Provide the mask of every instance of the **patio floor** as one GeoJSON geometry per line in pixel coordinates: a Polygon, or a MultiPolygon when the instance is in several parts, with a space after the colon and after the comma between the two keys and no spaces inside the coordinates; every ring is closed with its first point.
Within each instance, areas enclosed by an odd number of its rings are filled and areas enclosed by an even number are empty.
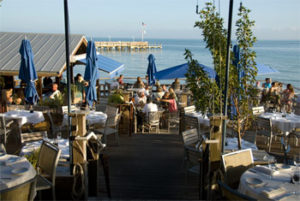
{"type": "MultiPolygon", "coordinates": [[[[130,137],[128,136],[121,135],[120,140],[120,146],[109,145],[106,151],[109,157],[109,161],[110,179],[112,199],[121,199],[125,200],[129,199],[150,200],[193,200],[198,199],[198,179],[197,175],[190,174],[186,175],[183,165],[183,148],[181,138],[178,134],[136,134],[130,137]]],[[[104,178],[101,170],[98,180],[100,185],[99,186],[98,199],[103,199],[107,198],[105,187],[104,178]]],[[[113,143],[114,138],[108,139],[113,143]]]]}

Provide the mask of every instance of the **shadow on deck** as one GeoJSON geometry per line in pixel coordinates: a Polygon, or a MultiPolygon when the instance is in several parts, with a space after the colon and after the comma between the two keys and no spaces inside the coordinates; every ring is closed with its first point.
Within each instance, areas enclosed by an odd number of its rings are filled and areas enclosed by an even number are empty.
{"type": "MultiPolygon", "coordinates": [[[[181,138],[178,134],[136,134],[130,137],[121,135],[120,141],[120,146],[109,145],[106,151],[109,157],[110,178],[112,199],[125,199],[162,200],[193,200],[198,199],[198,175],[186,174],[183,164],[183,148],[181,138]]],[[[103,173],[101,173],[98,179],[99,183],[98,198],[102,199],[107,197],[104,180],[103,173]]]]}

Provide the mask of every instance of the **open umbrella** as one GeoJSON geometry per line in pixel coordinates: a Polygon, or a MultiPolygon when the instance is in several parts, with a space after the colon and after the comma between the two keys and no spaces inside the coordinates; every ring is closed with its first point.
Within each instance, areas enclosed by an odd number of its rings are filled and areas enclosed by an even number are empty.
{"type": "Polygon", "coordinates": [[[97,66],[96,67],[97,57],[96,50],[94,42],[90,41],[88,43],[86,57],[86,66],[84,76],[84,80],[89,81],[89,84],[86,90],[86,99],[90,107],[92,106],[94,101],[97,101],[96,85],[96,81],[99,77],[99,72],[97,66]]]}
{"type": "MultiPolygon", "coordinates": [[[[165,69],[156,73],[155,74],[155,78],[160,80],[169,79],[181,78],[185,78],[185,74],[187,73],[189,67],[188,63],[186,63],[180,65],[165,69]]],[[[202,64],[199,64],[204,70],[208,75],[211,78],[215,78],[216,74],[216,73],[213,69],[202,64]]]]}
{"type": "Polygon", "coordinates": [[[19,51],[21,55],[21,63],[19,71],[19,78],[27,84],[25,90],[25,101],[28,103],[33,105],[36,104],[39,99],[38,95],[36,90],[34,81],[37,80],[37,75],[34,64],[33,59],[33,55],[31,46],[29,41],[27,40],[22,40],[22,43],[19,51]]]}
{"type": "Polygon", "coordinates": [[[148,78],[148,84],[150,85],[154,85],[155,83],[155,74],[157,71],[156,69],[155,58],[151,53],[148,57],[148,62],[149,60],[147,72],[148,78]]]}

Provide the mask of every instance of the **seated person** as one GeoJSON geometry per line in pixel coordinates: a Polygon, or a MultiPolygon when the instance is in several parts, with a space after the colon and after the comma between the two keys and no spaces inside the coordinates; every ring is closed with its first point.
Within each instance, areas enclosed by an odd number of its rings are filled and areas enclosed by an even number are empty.
{"type": "Polygon", "coordinates": [[[171,86],[175,91],[180,90],[180,82],[178,78],[176,78],[174,82],[173,82],[171,86]]]}
{"type": "Polygon", "coordinates": [[[271,78],[266,78],[265,81],[267,82],[263,83],[262,87],[266,89],[270,89],[272,85],[271,84],[271,78]]]}
{"type": "Polygon", "coordinates": [[[144,112],[147,116],[148,112],[157,112],[158,110],[158,109],[157,105],[153,103],[151,98],[149,96],[147,99],[147,103],[144,107],[143,110],[143,114],[144,112]]]}
{"type": "Polygon", "coordinates": [[[143,106],[145,105],[147,101],[147,97],[145,95],[143,90],[140,90],[134,100],[134,104],[137,106],[143,106]]]}
{"type": "Polygon", "coordinates": [[[146,85],[144,90],[145,96],[149,97],[148,96],[150,95],[149,86],[150,85],[146,85]]]}
{"type": "Polygon", "coordinates": [[[133,88],[144,88],[145,86],[145,85],[141,78],[139,77],[137,77],[137,81],[134,83],[133,88]]]}
{"type": "Polygon", "coordinates": [[[57,97],[61,96],[61,94],[59,90],[58,89],[58,84],[57,83],[53,83],[52,86],[52,88],[51,93],[50,91],[47,95],[47,97],[51,99],[55,99],[56,95],[57,97]]]}
{"type": "Polygon", "coordinates": [[[170,93],[169,92],[165,92],[162,98],[160,99],[159,99],[161,107],[165,109],[169,108],[168,107],[168,102],[164,101],[161,100],[165,100],[169,99],[170,93]]]}
{"type": "Polygon", "coordinates": [[[111,91],[112,90],[119,89],[119,84],[118,80],[114,80],[112,84],[110,86],[111,91]]]}
{"type": "Polygon", "coordinates": [[[153,97],[155,101],[159,101],[164,95],[165,94],[160,86],[159,88],[158,88],[156,93],[153,93],[153,97]]]}
{"type": "Polygon", "coordinates": [[[167,102],[168,104],[168,110],[170,113],[173,112],[177,112],[177,105],[174,94],[170,94],[169,98],[167,99],[161,99],[162,102],[167,102]]]}

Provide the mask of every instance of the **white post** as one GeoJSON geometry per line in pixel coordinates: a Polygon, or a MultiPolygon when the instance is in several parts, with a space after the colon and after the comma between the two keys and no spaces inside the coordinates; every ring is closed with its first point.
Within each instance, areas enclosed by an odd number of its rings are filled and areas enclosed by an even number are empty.
{"type": "Polygon", "coordinates": [[[144,41],[144,26],[142,24],[142,41],[144,41]]]}

